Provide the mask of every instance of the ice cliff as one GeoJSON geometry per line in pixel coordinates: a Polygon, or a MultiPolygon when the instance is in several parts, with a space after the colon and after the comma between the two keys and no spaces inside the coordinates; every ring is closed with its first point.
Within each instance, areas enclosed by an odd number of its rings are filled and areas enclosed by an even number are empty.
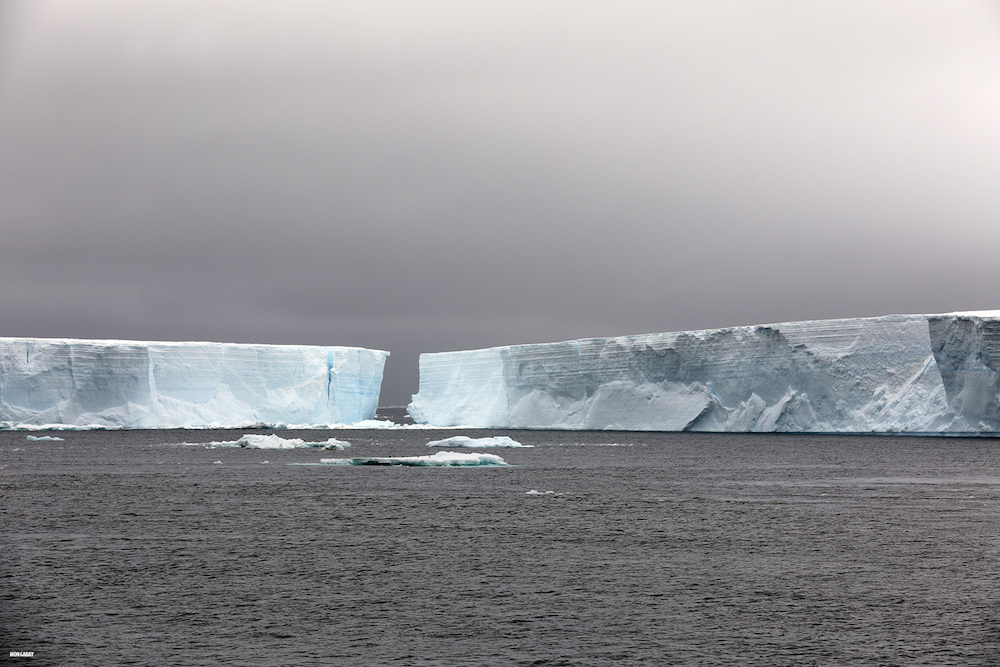
{"type": "Polygon", "coordinates": [[[416,422],[439,426],[690,431],[879,432],[967,433],[1000,431],[1000,310],[940,315],[898,315],[874,318],[798,322],[697,331],[604,338],[420,355],[420,388],[408,408],[416,422]]]}
{"type": "Polygon", "coordinates": [[[152,342],[62,339],[0,338],[0,421],[8,426],[31,425],[103,426],[131,428],[232,427],[259,424],[331,425],[353,423],[374,417],[378,401],[386,352],[361,348],[180,342],[152,342]]]}

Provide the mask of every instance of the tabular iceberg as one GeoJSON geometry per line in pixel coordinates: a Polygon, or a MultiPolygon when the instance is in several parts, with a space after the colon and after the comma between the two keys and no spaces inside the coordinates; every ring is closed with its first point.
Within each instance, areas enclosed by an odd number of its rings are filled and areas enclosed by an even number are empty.
{"type": "Polygon", "coordinates": [[[283,345],[18,338],[0,338],[0,421],[8,425],[52,425],[139,428],[232,427],[260,424],[330,425],[349,424],[375,417],[386,352],[359,348],[283,345]]]}
{"type": "Polygon", "coordinates": [[[1000,430],[1000,310],[939,315],[897,315],[874,318],[810,321],[698,331],[641,335],[427,354],[420,356],[420,388],[407,409],[418,424],[491,428],[531,428],[762,432],[870,432],[979,433],[1000,430]]]}

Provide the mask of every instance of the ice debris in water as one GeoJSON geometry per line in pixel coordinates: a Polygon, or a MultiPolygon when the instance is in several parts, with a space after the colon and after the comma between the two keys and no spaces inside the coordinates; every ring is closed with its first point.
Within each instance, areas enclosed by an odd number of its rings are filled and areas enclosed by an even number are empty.
{"type": "Polygon", "coordinates": [[[330,465],[379,466],[444,467],[481,466],[487,467],[508,465],[501,456],[479,453],[465,453],[441,451],[432,455],[403,457],[378,457],[335,459],[321,459],[320,463],[330,465]]]}
{"type": "Polygon", "coordinates": [[[453,447],[476,448],[519,448],[534,447],[534,445],[524,445],[506,436],[485,437],[479,438],[473,438],[466,436],[455,436],[445,439],[432,441],[427,443],[427,447],[453,447]]]}
{"type": "Polygon", "coordinates": [[[341,451],[351,446],[349,442],[331,438],[324,441],[307,442],[297,438],[285,439],[275,435],[264,435],[246,434],[235,442],[236,446],[255,449],[281,449],[304,448],[318,448],[341,451]]]}
{"type": "Polygon", "coordinates": [[[306,448],[318,448],[341,451],[351,446],[349,442],[331,438],[324,441],[309,442],[296,438],[286,439],[276,435],[246,434],[236,441],[218,441],[206,443],[183,443],[187,444],[201,444],[208,447],[239,447],[251,449],[283,449],[306,448]]]}
{"type": "Polygon", "coordinates": [[[59,437],[51,436],[36,436],[28,435],[26,438],[27,441],[52,442],[60,442],[65,440],[59,437]]]}
{"type": "Polygon", "coordinates": [[[260,423],[326,426],[355,423],[375,417],[387,352],[360,348],[291,345],[266,345],[199,342],[154,342],[107,340],[0,338],[0,422],[21,425],[61,424],[79,428],[238,428],[260,423]]]}
{"type": "Polygon", "coordinates": [[[444,427],[650,430],[655,431],[993,433],[1000,431],[1000,310],[939,315],[895,315],[883,317],[798,322],[697,331],[628,336],[426,354],[420,355],[420,387],[407,409],[417,423],[444,427]]]}
{"type": "Polygon", "coordinates": [[[348,424],[342,424],[330,425],[329,428],[334,429],[357,430],[373,430],[377,429],[388,430],[417,430],[434,428],[425,425],[411,424],[399,424],[387,419],[378,418],[364,420],[348,424]]]}
{"type": "Polygon", "coordinates": [[[525,493],[525,495],[533,496],[552,495],[562,495],[555,492],[551,490],[545,491],[540,491],[533,489],[525,493]]]}

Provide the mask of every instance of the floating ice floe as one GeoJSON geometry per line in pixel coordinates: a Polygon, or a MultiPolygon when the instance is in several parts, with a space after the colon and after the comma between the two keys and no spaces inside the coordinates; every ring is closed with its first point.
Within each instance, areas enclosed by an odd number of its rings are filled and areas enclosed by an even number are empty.
{"type": "Polygon", "coordinates": [[[551,490],[545,491],[540,491],[533,489],[525,493],[525,495],[532,496],[555,495],[564,495],[551,490]]]}
{"type": "Polygon", "coordinates": [[[381,457],[334,459],[321,459],[321,463],[326,465],[379,466],[445,467],[481,466],[486,467],[507,466],[508,464],[499,456],[491,454],[450,452],[442,451],[432,455],[403,457],[381,457]]]}
{"type": "Polygon", "coordinates": [[[65,440],[59,437],[51,436],[36,436],[28,435],[26,438],[27,441],[50,442],[60,442],[65,440]]]}
{"type": "Polygon", "coordinates": [[[428,430],[439,430],[439,427],[423,424],[400,424],[387,419],[369,419],[347,424],[332,424],[326,427],[332,430],[428,430]]]}
{"type": "Polygon", "coordinates": [[[206,443],[183,443],[187,444],[199,444],[209,447],[239,447],[251,449],[283,449],[306,448],[318,448],[342,451],[352,445],[348,442],[332,438],[323,441],[309,442],[296,438],[282,438],[276,435],[246,434],[236,441],[218,441],[206,443]]]}
{"type": "Polygon", "coordinates": [[[524,445],[506,436],[471,438],[467,436],[455,436],[445,439],[432,441],[427,443],[427,447],[453,447],[476,448],[519,448],[534,447],[534,445],[524,445]]]}

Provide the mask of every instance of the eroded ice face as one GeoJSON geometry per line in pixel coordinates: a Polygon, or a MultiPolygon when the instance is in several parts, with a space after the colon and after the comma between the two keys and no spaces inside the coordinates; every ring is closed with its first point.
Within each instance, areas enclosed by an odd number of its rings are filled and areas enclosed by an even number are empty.
{"type": "Polygon", "coordinates": [[[0,420],[10,424],[87,426],[140,428],[216,427],[227,428],[251,425],[320,425],[347,424],[375,417],[386,351],[341,347],[256,345],[215,343],[114,341],[60,339],[0,338],[0,420]]]}
{"type": "Polygon", "coordinates": [[[1000,312],[941,314],[799,322],[712,330],[619,337],[420,355],[420,389],[408,409],[416,421],[437,426],[586,429],[829,432],[980,432],[1000,429],[997,398],[1000,388],[1000,312]]]}

